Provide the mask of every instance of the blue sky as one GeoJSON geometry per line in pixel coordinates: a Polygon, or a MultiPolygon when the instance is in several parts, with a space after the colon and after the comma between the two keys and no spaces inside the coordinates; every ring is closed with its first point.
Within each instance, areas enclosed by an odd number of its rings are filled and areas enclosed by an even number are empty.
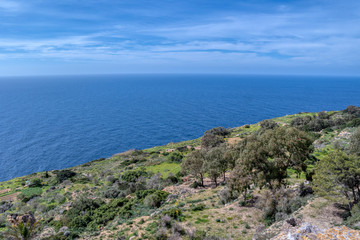
{"type": "Polygon", "coordinates": [[[268,1],[194,0],[152,0],[62,0],[58,1],[44,0],[0,0],[0,75],[26,75],[128,73],[219,73],[264,74],[345,75],[360,75],[360,0],[352,0],[268,1]]]}

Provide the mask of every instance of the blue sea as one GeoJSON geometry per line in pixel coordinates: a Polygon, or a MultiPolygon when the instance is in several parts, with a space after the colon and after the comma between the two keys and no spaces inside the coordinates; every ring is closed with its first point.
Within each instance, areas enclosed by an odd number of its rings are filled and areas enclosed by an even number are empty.
{"type": "Polygon", "coordinates": [[[360,105],[360,78],[340,77],[261,76],[229,75],[95,75],[91,76],[27,77],[0,77],[0,181],[40,171],[66,168],[104,157],[130,149],[141,149],[200,137],[208,129],[219,126],[234,127],[249,123],[254,123],[261,120],[295,113],[345,109],[349,105],[360,105]]]}

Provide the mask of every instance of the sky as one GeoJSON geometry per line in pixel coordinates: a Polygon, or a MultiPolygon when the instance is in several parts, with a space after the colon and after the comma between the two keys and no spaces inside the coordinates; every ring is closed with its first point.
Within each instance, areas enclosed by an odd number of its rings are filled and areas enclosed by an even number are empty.
{"type": "Polygon", "coordinates": [[[0,76],[25,75],[92,74],[141,73],[202,73],[327,75],[341,75],[360,76],[360,0],[311,0],[307,1],[253,0],[243,1],[221,0],[67,0],[54,1],[49,0],[0,0],[0,76]]]}

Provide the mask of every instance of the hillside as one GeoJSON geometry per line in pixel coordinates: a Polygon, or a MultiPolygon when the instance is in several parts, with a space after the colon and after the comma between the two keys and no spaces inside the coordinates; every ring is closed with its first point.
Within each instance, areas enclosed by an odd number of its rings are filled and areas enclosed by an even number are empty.
{"type": "Polygon", "coordinates": [[[289,115],[231,129],[215,128],[205,132],[204,136],[198,139],[140,150],[129,150],[106,159],[102,158],[67,169],[36,173],[0,183],[0,239],[191,239],[360,239],[360,211],[360,107],[348,106],[346,110],[289,115]]]}

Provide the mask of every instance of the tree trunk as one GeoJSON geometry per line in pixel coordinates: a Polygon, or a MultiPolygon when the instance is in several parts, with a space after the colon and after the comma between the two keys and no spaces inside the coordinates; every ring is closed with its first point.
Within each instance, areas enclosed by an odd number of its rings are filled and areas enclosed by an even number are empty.
{"type": "Polygon", "coordinates": [[[223,179],[224,183],[226,180],[226,172],[224,172],[223,179]]]}
{"type": "Polygon", "coordinates": [[[246,202],[247,198],[246,200],[247,194],[247,188],[246,188],[243,194],[244,202],[246,202]]]}

